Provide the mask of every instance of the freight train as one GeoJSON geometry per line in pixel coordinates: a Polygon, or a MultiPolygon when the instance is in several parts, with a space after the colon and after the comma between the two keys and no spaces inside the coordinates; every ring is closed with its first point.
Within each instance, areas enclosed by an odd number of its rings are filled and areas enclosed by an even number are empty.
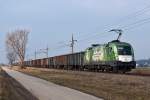
{"type": "Polygon", "coordinates": [[[134,68],[135,68],[136,64],[135,60],[134,59],[134,52],[132,47],[129,43],[121,42],[117,40],[115,40],[103,45],[97,44],[93,45],[85,50],[86,51],[76,53],[63,55],[52,57],[40,59],[33,60],[29,61],[25,61],[24,64],[25,66],[36,67],[55,68],[60,69],[79,70],[99,71],[114,72],[116,73],[122,71],[120,72],[125,72],[129,71],[134,68]]]}
{"type": "Polygon", "coordinates": [[[46,58],[33,60],[29,61],[25,61],[24,64],[25,66],[36,67],[54,68],[59,69],[77,70],[81,70],[98,71],[113,72],[115,73],[122,72],[124,73],[131,70],[135,68],[136,64],[134,56],[134,51],[132,47],[129,43],[123,42],[120,41],[119,38],[121,34],[119,34],[119,36],[117,40],[114,40],[105,44],[94,44],[90,47],[85,50],[85,51],[74,53],[62,55],[46,58]]]}

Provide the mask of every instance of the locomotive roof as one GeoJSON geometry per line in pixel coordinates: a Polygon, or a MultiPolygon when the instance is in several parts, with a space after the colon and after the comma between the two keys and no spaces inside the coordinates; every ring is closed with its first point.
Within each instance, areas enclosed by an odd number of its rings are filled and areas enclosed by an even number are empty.
{"type": "Polygon", "coordinates": [[[94,48],[93,47],[105,46],[109,44],[123,44],[130,45],[130,44],[126,42],[122,42],[118,40],[114,40],[105,44],[92,44],[92,46],[86,49],[94,48]]]}
{"type": "Polygon", "coordinates": [[[114,40],[110,42],[107,43],[109,44],[113,43],[118,44],[125,44],[130,45],[130,44],[126,42],[122,42],[118,40],[114,40]]]}

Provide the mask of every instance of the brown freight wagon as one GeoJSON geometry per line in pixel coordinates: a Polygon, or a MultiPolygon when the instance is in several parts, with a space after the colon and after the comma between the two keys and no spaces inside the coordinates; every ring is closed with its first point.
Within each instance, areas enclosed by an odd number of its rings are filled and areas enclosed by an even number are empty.
{"type": "Polygon", "coordinates": [[[48,66],[48,58],[44,58],[42,59],[41,60],[41,67],[43,67],[47,68],[48,66]]]}
{"type": "Polygon", "coordinates": [[[28,62],[27,65],[28,67],[32,67],[32,61],[30,60],[31,61],[26,61],[28,62]]]}
{"type": "Polygon", "coordinates": [[[54,66],[55,68],[64,69],[67,65],[67,56],[66,55],[62,55],[60,56],[55,56],[53,59],[54,66]]]}
{"type": "Polygon", "coordinates": [[[48,68],[54,68],[54,64],[55,66],[54,61],[54,57],[49,57],[48,60],[48,68]]]}
{"type": "Polygon", "coordinates": [[[36,62],[36,63],[35,67],[41,67],[41,59],[37,59],[36,62]]]}
{"type": "Polygon", "coordinates": [[[84,58],[84,52],[77,52],[79,53],[68,54],[67,57],[67,61],[68,69],[72,69],[79,70],[83,68],[84,58]]]}
{"type": "Polygon", "coordinates": [[[33,60],[31,61],[33,68],[35,65],[35,60],[33,60]]]}
{"type": "Polygon", "coordinates": [[[64,55],[52,57],[48,58],[48,64],[49,68],[53,68],[64,69],[74,69],[79,70],[83,68],[83,65],[84,61],[83,63],[84,59],[84,52],[79,52],[77,53],[64,55]]]}

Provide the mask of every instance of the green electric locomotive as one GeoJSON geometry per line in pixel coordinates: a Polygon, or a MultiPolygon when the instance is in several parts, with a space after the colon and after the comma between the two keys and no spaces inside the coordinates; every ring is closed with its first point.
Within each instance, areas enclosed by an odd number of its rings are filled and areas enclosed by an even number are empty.
{"type": "MultiPolygon", "coordinates": [[[[124,42],[120,42],[119,37],[120,39],[121,33],[119,29],[119,35],[118,39],[102,45],[98,44],[93,45],[87,49],[86,48],[84,59],[84,64],[85,68],[96,70],[100,70],[109,72],[110,71],[116,72],[120,71],[125,72],[129,71],[134,68],[135,68],[136,64],[134,57],[134,51],[132,47],[129,43],[124,42]]],[[[118,30],[117,31],[118,33],[118,30]]]]}
{"type": "Polygon", "coordinates": [[[89,69],[95,69],[93,70],[97,69],[98,71],[98,69],[104,71],[104,70],[108,71],[119,72],[117,71],[122,71],[124,72],[129,71],[134,68],[135,68],[136,64],[134,58],[134,52],[132,47],[129,43],[121,42],[116,40],[116,41],[109,42],[108,44],[98,45],[94,45],[91,47],[87,49],[86,48],[84,59],[84,66],[89,69]]]}

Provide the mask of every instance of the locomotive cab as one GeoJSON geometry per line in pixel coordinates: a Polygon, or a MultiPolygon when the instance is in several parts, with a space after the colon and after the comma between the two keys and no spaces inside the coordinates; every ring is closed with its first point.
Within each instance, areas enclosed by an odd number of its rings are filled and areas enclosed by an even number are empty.
{"type": "Polygon", "coordinates": [[[115,69],[129,71],[134,68],[135,68],[136,64],[134,57],[134,51],[132,47],[129,43],[121,42],[117,40],[115,41],[113,41],[108,44],[112,45],[113,45],[113,46],[115,50],[114,49],[115,53],[115,57],[116,61],[115,60],[113,66],[115,69]]]}
{"type": "Polygon", "coordinates": [[[118,56],[118,60],[124,62],[130,62],[134,60],[134,56],[132,48],[130,45],[119,45],[117,46],[118,56]]]}

